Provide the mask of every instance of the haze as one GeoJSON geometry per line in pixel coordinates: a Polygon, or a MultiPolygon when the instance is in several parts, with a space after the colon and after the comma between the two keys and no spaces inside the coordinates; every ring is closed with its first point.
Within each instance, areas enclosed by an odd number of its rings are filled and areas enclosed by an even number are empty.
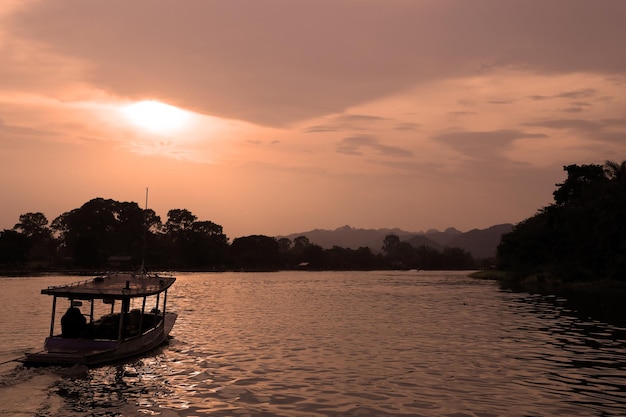
{"type": "Polygon", "coordinates": [[[4,0],[0,6],[0,175],[1,186],[0,229],[12,228],[24,212],[43,212],[49,220],[96,197],[143,203],[145,187],[150,187],[150,205],[165,221],[168,209],[185,208],[201,219],[219,223],[230,238],[253,234],[278,235],[318,228],[334,228],[347,224],[361,228],[397,227],[412,231],[453,226],[464,230],[523,220],[551,202],[554,185],[565,178],[562,165],[626,160],[626,4],[623,0],[419,1],[389,0],[236,0],[232,1],[114,0],[4,0]]]}

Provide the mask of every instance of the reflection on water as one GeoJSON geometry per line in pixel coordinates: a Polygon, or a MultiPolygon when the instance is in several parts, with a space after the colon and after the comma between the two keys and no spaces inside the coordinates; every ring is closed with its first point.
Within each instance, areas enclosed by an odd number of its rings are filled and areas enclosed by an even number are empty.
{"type": "MultiPolygon", "coordinates": [[[[0,384],[0,396],[18,388],[46,392],[48,396],[39,401],[39,413],[26,415],[96,416],[452,416],[613,416],[626,415],[626,329],[579,319],[568,310],[563,300],[500,291],[493,283],[474,280],[460,273],[397,272],[303,273],[256,274],[182,274],[170,293],[171,307],[180,314],[169,344],[150,356],[122,364],[92,369],[23,369],[12,364],[0,384]],[[32,388],[43,377],[52,378],[48,388],[32,388]],[[53,400],[63,399],[52,407],[53,400]]],[[[0,352],[6,356],[15,353],[19,344],[15,339],[7,346],[0,345],[0,352]]],[[[0,320],[0,331],[14,330],[10,322],[0,320]]],[[[22,294],[33,285],[43,281],[21,282],[22,294]]],[[[42,319],[43,329],[32,345],[39,343],[49,323],[42,319]]],[[[26,305],[33,307],[41,298],[27,300],[26,305]]],[[[0,294],[9,287],[0,279],[0,294]]],[[[47,304],[36,314],[47,315],[47,304]]]]}

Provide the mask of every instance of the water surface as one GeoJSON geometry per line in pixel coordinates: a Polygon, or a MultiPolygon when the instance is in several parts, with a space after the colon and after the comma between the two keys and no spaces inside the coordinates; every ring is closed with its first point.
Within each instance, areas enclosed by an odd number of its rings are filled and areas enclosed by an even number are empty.
{"type": "MultiPolygon", "coordinates": [[[[169,344],[147,357],[89,370],[26,369],[12,362],[0,366],[0,414],[18,416],[324,416],[611,416],[626,415],[626,329],[575,316],[563,300],[501,291],[494,283],[472,279],[459,272],[412,272],[311,272],[182,274],[170,292],[170,307],[180,314],[169,344]]],[[[0,361],[8,360],[27,349],[38,349],[49,329],[50,298],[38,294],[44,286],[75,280],[70,277],[0,278],[0,300],[10,313],[0,318],[0,361]]]]}

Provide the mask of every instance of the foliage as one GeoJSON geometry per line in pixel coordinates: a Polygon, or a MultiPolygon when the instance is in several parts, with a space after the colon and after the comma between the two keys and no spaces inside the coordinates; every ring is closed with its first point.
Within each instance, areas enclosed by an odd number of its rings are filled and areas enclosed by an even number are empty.
{"type": "Polygon", "coordinates": [[[563,183],[555,184],[558,188],[554,193],[554,203],[540,210],[533,216],[515,226],[512,232],[504,235],[498,248],[499,268],[517,272],[520,276],[539,273],[556,276],[565,281],[593,280],[606,278],[626,281],[626,160],[620,164],[608,160],[604,165],[571,165],[563,167],[568,176],[563,183]]]}
{"type": "Polygon", "coordinates": [[[110,256],[128,255],[135,259],[141,259],[142,241],[145,229],[144,212],[136,203],[120,202],[109,199],[96,198],[86,203],[79,208],[63,214],[53,221],[52,228],[59,236],[61,246],[66,257],[71,257],[79,267],[94,268],[104,266],[110,256]]]}
{"type": "Polygon", "coordinates": [[[0,265],[4,265],[9,268],[19,268],[24,267],[30,246],[28,237],[14,230],[5,230],[0,232],[0,265]]]}
{"type": "Polygon", "coordinates": [[[279,246],[277,240],[271,237],[260,235],[253,235],[251,236],[241,237],[234,240],[231,246],[231,253],[234,265],[240,266],[242,268],[250,270],[271,269],[277,269],[280,263],[279,246]]]}
{"type": "Polygon", "coordinates": [[[165,223],[150,209],[143,210],[134,202],[119,202],[111,199],[95,198],[78,208],[62,214],[50,223],[42,212],[22,214],[13,229],[0,232],[0,270],[24,269],[55,269],[64,268],[94,270],[115,269],[136,269],[143,265],[156,269],[199,270],[275,270],[279,269],[350,270],[397,269],[474,269],[475,263],[470,253],[458,248],[445,248],[442,252],[426,246],[415,247],[393,235],[387,236],[382,243],[385,254],[375,254],[367,246],[356,249],[336,247],[327,250],[313,243],[305,236],[298,236],[294,240],[257,235],[238,237],[230,244],[221,226],[210,221],[200,220],[187,209],[171,209],[165,223]]]}

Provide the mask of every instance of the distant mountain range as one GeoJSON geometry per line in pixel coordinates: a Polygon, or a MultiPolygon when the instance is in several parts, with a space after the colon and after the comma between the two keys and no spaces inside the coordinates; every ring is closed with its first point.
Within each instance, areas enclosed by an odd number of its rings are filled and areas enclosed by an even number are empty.
{"type": "Polygon", "coordinates": [[[318,229],[279,237],[285,237],[292,240],[300,236],[306,236],[310,242],[327,249],[337,246],[345,248],[356,249],[360,247],[369,247],[372,252],[381,252],[385,237],[392,234],[398,236],[402,241],[406,241],[416,248],[423,245],[441,250],[444,246],[461,248],[471,253],[474,258],[487,258],[495,256],[497,247],[503,234],[511,232],[513,225],[509,223],[491,226],[485,229],[474,229],[467,232],[461,232],[454,228],[449,228],[442,232],[437,230],[429,230],[425,232],[410,232],[399,229],[361,229],[353,228],[347,225],[333,230],[318,229]]]}

